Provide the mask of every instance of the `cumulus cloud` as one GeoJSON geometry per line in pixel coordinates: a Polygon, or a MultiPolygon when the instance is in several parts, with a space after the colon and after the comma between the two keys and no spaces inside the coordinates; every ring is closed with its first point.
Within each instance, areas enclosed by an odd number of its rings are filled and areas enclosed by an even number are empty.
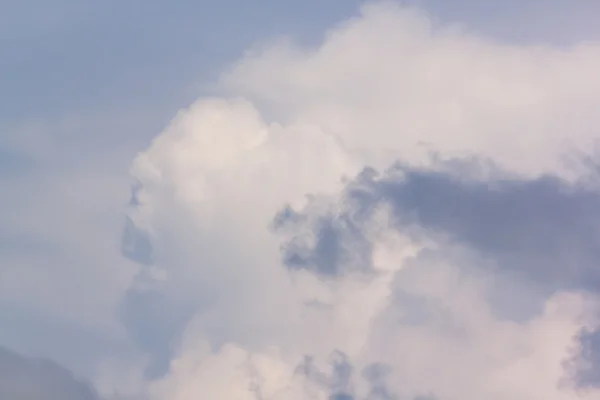
{"type": "Polygon", "coordinates": [[[251,51],[221,78],[222,98],[201,99],[179,113],[131,167],[135,182],[123,252],[146,265],[123,300],[121,315],[130,332],[153,358],[147,371],[149,399],[217,399],[438,400],[507,400],[600,398],[593,377],[598,308],[595,264],[600,191],[588,164],[573,162],[592,148],[600,116],[595,111],[600,104],[600,45],[577,46],[564,50],[547,47],[505,45],[471,35],[455,27],[435,25],[423,12],[386,3],[364,6],[359,16],[331,30],[320,46],[302,49],[284,40],[251,51]]]}
{"type": "Polygon", "coordinates": [[[596,112],[600,82],[594,75],[600,58],[599,46],[590,44],[561,49],[545,46],[511,46],[470,35],[457,26],[438,25],[418,10],[399,8],[392,3],[363,6],[361,16],[330,31],[322,45],[315,49],[298,48],[285,41],[250,53],[222,77],[222,83],[234,93],[253,100],[276,121],[312,123],[342,138],[349,151],[360,154],[369,165],[381,168],[398,159],[408,162],[422,162],[424,156],[433,149],[449,154],[473,154],[489,156],[503,165],[529,173],[554,170],[559,159],[569,147],[588,150],[595,136],[598,119],[596,112]]]}

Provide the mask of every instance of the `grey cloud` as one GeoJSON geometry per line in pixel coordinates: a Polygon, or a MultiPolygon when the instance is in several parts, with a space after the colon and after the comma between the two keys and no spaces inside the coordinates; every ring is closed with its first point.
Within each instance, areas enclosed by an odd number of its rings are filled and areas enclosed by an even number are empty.
{"type": "Polygon", "coordinates": [[[362,377],[369,382],[370,390],[367,400],[398,400],[398,398],[388,386],[387,380],[392,368],[384,364],[371,364],[362,371],[362,377]]]}
{"type": "MultiPolygon", "coordinates": [[[[357,374],[357,370],[346,354],[340,351],[334,351],[330,357],[330,370],[326,372],[321,371],[314,365],[313,360],[310,356],[306,356],[304,361],[298,366],[296,372],[329,392],[329,400],[409,400],[404,397],[399,397],[389,388],[388,377],[392,368],[384,364],[372,364],[365,367],[357,374]],[[364,379],[368,384],[369,388],[369,392],[366,397],[356,395],[353,388],[354,384],[357,379],[364,379]]],[[[436,400],[432,397],[418,397],[410,400],[436,400]]]]}
{"type": "Polygon", "coordinates": [[[432,395],[421,395],[414,397],[401,396],[397,394],[390,388],[389,381],[389,376],[392,371],[391,367],[385,364],[378,363],[369,365],[362,369],[359,375],[354,374],[355,368],[343,353],[336,351],[334,361],[332,361],[332,380],[330,400],[438,400],[432,395]],[[366,397],[359,397],[355,395],[352,389],[352,380],[360,377],[368,382],[369,387],[369,391],[366,397]],[[343,382],[343,386],[336,385],[340,380],[343,382]]]}
{"type": "Polygon", "coordinates": [[[355,400],[355,397],[349,394],[343,393],[338,393],[331,396],[330,395],[330,400],[355,400]]]}
{"type": "Polygon", "coordinates": [[[600,194],[596,189],[578,185],[570,185],[554,177],[547,176],[532,180],[462,181],[447,173],[412,170],[404,170],[405,176],[402,181],[385,178],[379,181],[364,182],[380,202],[384,201],[392,206],[398,230],[408,223],[414,223],[431,232],[443,234],[497,261],[497,267],[515,270],[557,288],[580,288],[597,291],[600,287],[600,269],[596,266],[600,255],[599,237],[600,219],[600,194]]]}
{"type": "Polygon", "coordinates": [[[565,361],[565,367],[568,372],[567,376],[579,389],[596,388],[600,387],[600,330],[590,330],[584,329],[576,338],[579,345],[573,356],[565,361]]]}
{"type": "Polygon", "coordinates": [[[284,261],[291,269],[307,269],[318,273],[324,276],[335,276],[339,274],[342,264],[347,268],[351,265],[358,270],[370,270],[371,245],[360,228],[358,221],[354,220],[351,215],[340,215],[331,213],[322,216],[313,221],[296,213],[288,207],[275,216],[274,227],[276,231],[297,229],[316,233],[316,240],[309,240],[303,235],[297,235],[283,246],[284,261]]]}
{"type": "Polygon", "coordinates": [[[99,400],[98,396],[90,385],[75,378],[69,371],[50,361],[28,358],[0,347],[0,399],[23,400],[99,400]]]}
{"type": "MultiPolygon", "coordinates": [[[[346,272],[347,258],[330,256],[340,253],[340,249],[354,249],[346,257],[354,257],[350,264],[365,262],[370,258],[370,245],[364,233],[366,225],[380,206],[390,207],[393,228],[416,237],[436,237],[465,249],[467,254],[484,273],[491,273],[498,281],[510,275],[516,291],[523,284],[523,293],[535,291],[538,296],[545,298],[558,290],[579,290],[600,294],[600,189],[592,182],[569,183],[555,176],[544,176],[534,179],[509,176],[496,171],[485,179],[476,160],[441,163],[430,169],[415,169],[398,164],[382,174],[368,168],[347,186],[340,202],[344,204],[342,211],[334,215],[311,216],[308,210],[286,210],[276,216],[277,226],[283,226],[287,221],[299,231],[283,245],[283,259],[289,268],[305,268],[321,274],[338,275],[346,272]],[[308,229],[318,241],[311,246],[299,246],[308,229]]],[[[600,332],[581,332],[581,350],[570,362],[578,386],[597,386],[600,382],[600,332]]],[[[418,255],[413,262],[419,262],[428,257],[456,257],[456,254],[437,254],[430,251],[418,255]]],[[[536,304],[523,304],[520,298],[518,309],[535,312],[536,304]]],[[[408,299],[425,307],[418,299],[408,299]]]]}
{"type": "Polygon", "coordinates": [[[321,272],[333,273],[320,265],[335,263],[335,272],[341,272],[342,258],[330,256],[339,254],[341,248],[357,250],[351,256],[369,260],[370,245],[363,232],[365,225],[379,206],[391,206],[393,222],[396,229],[416,235],[435,235],[465,246],[486,257],[495,260],[495,268],[511,270],[557,289],[583,289],[595,291],[600,290],[600,270],[597,265],[600,255],[600,191],[592,185],[570,184],[553,176],[545,176],[532,180],[516,178],[466,179],[445,168],[440,170],[414,169],[398,165],[382,174],[367,169],[347,186],[343,201],[347,206],[340,214],[320,216],[315,224],[303,216],[303,212],[285,211],[277,216],[278,226],[283,225],[286,218],[298,226],[299,235],[293,237],[283,246],[284,259],[290,268],[301,266],[321,272]],[[312,229],[318,239],[312,247],[298,245],[306,229],[312,229]]]}

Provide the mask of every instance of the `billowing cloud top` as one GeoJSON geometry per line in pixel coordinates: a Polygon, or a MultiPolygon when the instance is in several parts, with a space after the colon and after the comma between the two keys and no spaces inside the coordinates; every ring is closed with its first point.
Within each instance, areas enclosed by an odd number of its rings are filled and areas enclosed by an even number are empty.
{"type": "Polygon", "coordinates": [[[148,398],[159,400],[221,399],[226,400],[390,400],[533,400],[600,399],[597,387],[598,252],[600,197],[593,150],[600,119],[600,46],[590,44],[565,49],[501,44],[474,36],[454,26],[437,26],[422,12],[387,3],[363,6],[360,16],[331,30],[321,45],[305,49],[283,40],[252,50],[221,77],[222,98],[203,98],[181,111],[133,164],[134,190],[124,244],[125,254],[146,264],[123,300],[121,316],[132,334],[152,357],[146,372],[148,398]]]}

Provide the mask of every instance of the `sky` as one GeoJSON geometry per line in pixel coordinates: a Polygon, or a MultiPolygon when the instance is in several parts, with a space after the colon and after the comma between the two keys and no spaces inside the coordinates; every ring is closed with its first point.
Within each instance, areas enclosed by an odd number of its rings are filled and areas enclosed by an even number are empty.
{"type": "Polygon", "coordinates": [[[5,0],[0,6],[0,178],[0,398],[91,400],[307,400],[461,400],[600,399],[600,183],[597,139],[600,125],[600,29],[595,21],[600,5],[592,0],[453,1],[429,0],[360,2],[352,0],[262,1],[157,1],[100,2],[5,0]]]}

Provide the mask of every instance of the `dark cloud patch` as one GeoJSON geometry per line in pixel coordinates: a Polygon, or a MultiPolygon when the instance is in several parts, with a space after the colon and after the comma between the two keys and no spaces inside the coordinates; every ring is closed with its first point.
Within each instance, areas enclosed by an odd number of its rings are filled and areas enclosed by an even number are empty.
{"type": "Polygon", "coordinates": [[[330,358],[330,370],[325,372],[318,369],[314,362],[312,357],[306,356],[303,362],[296,368],[296,373],[302,375],[308,380],[316,384],[330,393],[329,400],[355,400],[352,387],[352,381],[354,377],[354,368],[350,362],[346,354],[340,351],[334,351],[330,358]]]}
{"type": "MultiPolygon", "coordinates": [[[[346,354],[340,351],[334,351],[331,355],[329,361],[329,369],[326,371],[319,370],[315,364],[312,357],[306,356],[303,362],[297,367],[296,372],[325,390],[329,392],[328,400],[409,400],[398,396],[389,388],[388,378],[391,372],[391,367],[384,364],[372,364],[358,371],[346,354]],[[356,395],[354,388],[357,379],[364,379],[368,384],[369,388],[369,392],[366,397],[356,395]]],[[[416,398],[411,400],[436,400],[427,398],[416,398]]]]}
{"type": "Polygon", "coordinates": [[[362,228],[360,220],[356,219],[354,215],[330,212],[315,219],[308,218],[287,207],[276,215],[273,226],[276,231],[290,230],[302,232],[294,236],[282,246],[283,258],[284,263],[291,269],[305,269],[326,277],[335,277],[350,269],[359,272],[368,272],[372,269],[371,264],[372,246],[362,228]]]}
{"type": "Polygon", "coordinates": [[[497,261],[498,268],[514,270],[551,285],[562,288],[584,288],[594,290],[600,289],[600,269],[597,264],[600,259],[600,195],[595,189],[568,184],[555,177],[543,177],[532,180],[463,181],[447,173],[413,170],[405,170],[401,181],[391,179],[373,180],[370,185],[374,197],[391,205],[398,229],[413,223],[430,232],[441,233],[497,261]]]}
{"type": "Polygon", "coordinates": [[[337,351],[332,356],[331,360],[332,370],[331,389],[338,400],[345,400],[352,399],[351,393],[353,392],[352,385],[352,381],[354,370],[354,368],[344,353],[337,351]]]}
{"type": "MultiPolygon", "coordinates": [[[[276,217],[277,226],[284,225],[286,221],[298,230],[283,245],[283,258],[288,267],[309,269],[321,274],[337,276],[351,270],[370,269],[371,245],[365,233],[367,226],[381,207],[389,208],[392,228],[416,237],[435,238],[468,250],[479,268],[499,280],[510,278],[530,289],[535,288],[544,298],[559,290],[581,290],[600,294],[600,192],[594,170],[580,182],[572,183],[550,175],[529,179],[504,173],[485,163],[473,159],[435,163],[431,169],[413,168],[398,164],[383,173],[367,168],[348,184],[336,209],[341,211],[316,215],[310,203],[304,211],[287,209],[276,217]],[[316,239],[306,246],[306,236],[316,239]]],[[[588,366],[578,374],[578,384],[600,386],[600,332],[583,332],[580,338],[582,351],[578,356],[588,366]]],[[[382,388],[376,396],[386,399],[382,388]]],[[[518,307],[534,309],[529,303],[518,307]]]]}
{"type": "Polygon", "coordinates": [[[92,387],[86,383],[79,380],[67,370],[52,362],[38,359],[28,358],[0,347],[0,399],[39,400],[99,400],[98,396],[92,387]]]}
{"type": "Polygon", "coordinates": [[[580,389],[598,388],[600,385],[600,332],[596,330],[583,329],[576,339],[577,345],[573,354],[570,358],[565,361],[565,367],[567,371],[567,384],[573,384],[580,389]]]}
{"type": "Polygon", "coordinates": [[[370,390],[367,400],[398,400],[398,397],[389,389],[387,381],[388,380],[388,376],[391,372],[391,367],[384,364],[371,364],[362,371],[362,377],[369,382],[370,390]]]}
{"type": "MultiPolygon", "coordinates": [[[[394,228],[415,235],[436,236],[465,246],[487,258],[495,261],[494,265],[500,270],[511,270],[559,289],[573,288],[600,291],[600,191],[595,186],[568,183],[554,176],[545,176],[535,179],[495,177],[488,179],[465,178],[466,173],[458,174],[450,168],[436,169],[416,169],[398,165],[381,174],[366,168],[346,189],[343,202],[345,206],[341,212],[312,218],[303,215],[306,211],[284,211],[277,216],[278,224],[287,219],[300,226],[299,233],[284,244],[284,260],[289,267],[310,267],[319,272],[339,274],[350,258],[354,266],[364,263],[363,268],[370,268],[370,244],[364,233],[365,224],[381,206],[390,206],[394,228]],[[303,240],[307,223],[317,240],[308,247],[303,240]]],[[[472,168],[480,168],[473,161],[472,168]]]]}
{"type": "Polygon", "coordinates": [[[355,397],[352,395],[344,393],[336,393],[338,394],[334,394],[329,397],[330,400],[355,400],[355,397]]]}
{"type": "Polygon", "coordinates": [[[296,374],[303,376],[310,381],[317,384],[318,386],[326,388],[330,386],[329,381],[328,375],[324,372],[320,371],[314,363],[314,359],[311,355],[306,355],[301,363],[297,366],[296,370],[296,374]]]}

